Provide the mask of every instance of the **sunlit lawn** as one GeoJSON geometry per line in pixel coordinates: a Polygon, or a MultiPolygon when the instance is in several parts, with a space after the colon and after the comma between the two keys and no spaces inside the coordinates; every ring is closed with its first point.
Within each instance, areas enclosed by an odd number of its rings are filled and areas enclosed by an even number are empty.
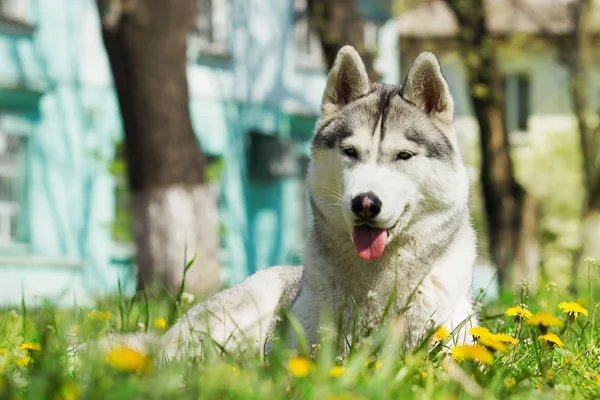
{"type": "Polygon", "coordinates": [[[516,288],[511,300],[487,305],[481,309],[481,327],[472,330],[480,345],[448,349],[453,333],[443,327],[431,332],[431,336],[419,349],[402,351],[401,338],[392,325],[387,332],[378,332],[354,350],[347,360],[336,359],[332,346],[325,342],[316,350],[315,360],[276,348],[267,363],[257,355],[209,354],[205,360],[192,359],[166,363],[125,348],[117,348],[107,354],[81,348],[81,343],[91,343],[111,332],[151,331],[160,335],[177,316],[199,300],[184,296],[175,312],[168,297],[148,300],[117,297],[99,301],[95,309],[54,310],[50,306],[34,309],[23,307],[3,310],[0,314],[0,399],[217,399],[228,398],[253,399],[298,398],[329,399],[437,398],[548,398],[599,397],[600,390],[597,307],[593,295],[597,273],[593,264],[589,264],[591,282],[583,282],[579,297],[556,291],[554,284],[544,285],[534,294],[530,294],[526,284],[516,288]],[[76,359],[71,349],[75,347],[80,349],[76,359]]]}

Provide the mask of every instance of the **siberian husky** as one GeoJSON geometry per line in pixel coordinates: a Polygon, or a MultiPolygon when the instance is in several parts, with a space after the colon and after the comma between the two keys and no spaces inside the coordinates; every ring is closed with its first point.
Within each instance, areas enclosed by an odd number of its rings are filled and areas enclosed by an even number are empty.
{"type": "MultiPolygon", "coordinates": [[[[397,317],[402,318],[406,346],[416,346],[432,327],[442,325],[455,331],[455,344],[470,341],[467,328],[476,323],[471,296],[472,271],[476,256],[476,239],[469,217],[469,181],[460,155],[453,123],[453,100],[436,56],[428,51],[420,54],[410,69],[402,87],[369,82],[364,64],[353,47],[347,46],[340,50],[328,76],[322,100],[321,115],[315,129],[308,178],[313,223],[304,251],[304,267],[278,266],[259,271],[240,284],[213,296],[189,311],[161,338],[161,347],[169,358],[198,353],[201,343],[209,336],[227,350],[239,349],[244,343],[261,350],[269,346],[268,342],[279,315],[286,310],[300,323],[310,344],[317,344],[319,329],[326,315],[336,320],[345,332],[351,332],[354,324],[372,328],[397,317]]],[[[298,345],[296,335],[290,334],[283,339],[290,348],[298,345]]]]}

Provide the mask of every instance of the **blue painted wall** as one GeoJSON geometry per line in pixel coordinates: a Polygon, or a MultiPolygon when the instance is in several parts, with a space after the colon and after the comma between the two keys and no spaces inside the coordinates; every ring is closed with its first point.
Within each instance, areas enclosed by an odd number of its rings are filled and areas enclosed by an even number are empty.
{"type": "MultiPolygon", "coordinates": [[[[23,167],[23,197],[19,231],[23,233],[21,243],[0,248],[0,303],[18,303],[23,295],[29,304],[46,297],[63,304],[85,303],[97,293],[116,290],[118,278],[130,290],[135,282],[129,261],[130,253],[111,239],[111,228],[115,215],[115,182],[106,162],[115,156],[115,144],[121,140],[122,129],[106,56],[100,34],[100,24],[93,0],[23,0],[27,7],[25,22],[31,25],[31,31],[0,23],[0,131],[27,137],[23,167]]],[[[193,125],[204,150],[224,160],[220,183],[220,217],[223,228],[222,272],[226,284],[236,283],[252,272],[270,265],[298,261],[306,222],[304,185],[301,174],[281,179],[253,181],[247,177],[245,139],[250,129],[294,139],[297,156],[307,155],[313,119],[317,113],[325,79],[323,70],[298,70],[294,42],[293,0],[229,0],[227,50],[217,55],[190,48],[188,72],[193,125]]],[[[380,52],[384,81],[397,82],[396,27],[391,22],[384,25],[380,34],[380,52]]]]}

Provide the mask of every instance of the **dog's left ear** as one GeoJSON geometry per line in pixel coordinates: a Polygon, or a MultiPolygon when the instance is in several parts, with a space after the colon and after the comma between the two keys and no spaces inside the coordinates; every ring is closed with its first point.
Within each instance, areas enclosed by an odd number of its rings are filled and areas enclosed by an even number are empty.
{"type": "Polygon", "coordinates": [[[423,52],[417,58],[409,70],[401,91],[401,96],[406,100],[412,103],[429,115],[439,120],[444,123],[450,124],[454,117],[454,113],[453,100],[450,93],[448,85],[441,71],[441,67],[437,58],[432,52],[423,52]]]}
{"type": "Polygon", "coordinates": [[[340,49],[328,74],[326,86],[322,100],[322,113],[324,116],[333,114],[345,105],[368,93],[370,88],[369,80],[365,66],[358,53],[352,46],[346,45],[340,49]]]}

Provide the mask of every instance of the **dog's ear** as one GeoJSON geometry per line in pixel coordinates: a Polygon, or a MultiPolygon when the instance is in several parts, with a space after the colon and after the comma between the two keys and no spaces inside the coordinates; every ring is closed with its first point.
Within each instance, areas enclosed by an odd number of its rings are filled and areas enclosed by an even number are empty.
{"type": "Polygon", "coordinates": [[[322,114],[325,116],[336,112],[343,106],[353,101],[369,92],[370,84],[365,66],[358,53],[353,47],[347,45],[340,49],[336,57],[333,65],[328,74],[326,86],[322,100],[322,114]]]}
{"type": "Polygon", "coordinates": [[[453,100],[451,96],[447,82],[443,76],[439,62],[435,55],[430,52],[423,52],[417,58],[409,70],[401,91],[401,96],[406,100],[412,103],[429,115],[436,118],[444,123],[450,124],[454,117],[454,111],[453,100]]]}

